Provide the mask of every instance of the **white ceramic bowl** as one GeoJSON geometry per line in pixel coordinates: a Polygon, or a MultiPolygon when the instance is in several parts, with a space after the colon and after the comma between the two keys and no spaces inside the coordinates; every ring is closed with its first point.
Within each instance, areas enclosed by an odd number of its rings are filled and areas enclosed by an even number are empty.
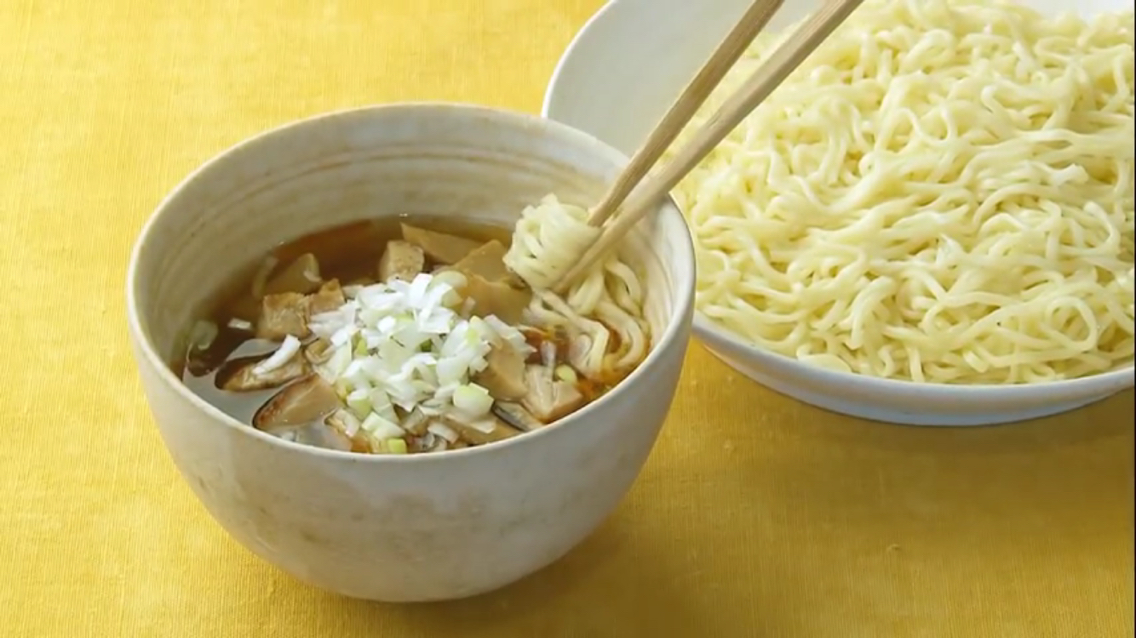
{"type": "MultiPolygon", "coordinates": [[[[752,0],[611,0],[583,27],[559,62],[547,90],[542,114],[590,133],[630,156],[752,0]]],[[[824,370],[750,346],[696,312],[693,331],[712,353],[740,372],[778,392],[819,407],[867,419],[904,424],[954,426],[998,424],[1055,414],[1096,402],[1133,385],[1132,367],[1088,378],[1030,386],[940,386],[879,379],[824,370]]],[[[1132,7],[1132,0],[1028,0],[1024,3],[1046,12],[1077,11],[1086,14],[1132,7]]],[[[787,2],[768,27],[771,32],[803,19],[820,4],[817,0],[787,2]]]]}
{"type": "Polygon", "coordinates": [[[387,106],[328,115],[280,128],[235,146],[193,173],[164,200],[142,231],[130,262],[127,289],[129,331],[145,394],[171,458],[208,511],[237,540],[262,557],[307,582],[348,596],[388,601],[420,601],[464,597],[506,585],[556,560],[594,530],[624,496],[649,454],[673,398],[689,337],[694,292],[694,258],[689,234],[678,210],[669,201],[623,245],[626,258],[647,270],[645,313],[654,337],[648,359],[608,395],[547,428],[497,444],[432,455],[368,456],[305,447],[270,436],[232,419],[188,390],[169,369],[179,337],[216,289],[279,243],[319,229],[362,219],[416,213],[511,225],[524,207],[551,192],[584,203],[596,200],[627,158],[588,135],[540,118],[473,107],[422,104],[387,106]]]}

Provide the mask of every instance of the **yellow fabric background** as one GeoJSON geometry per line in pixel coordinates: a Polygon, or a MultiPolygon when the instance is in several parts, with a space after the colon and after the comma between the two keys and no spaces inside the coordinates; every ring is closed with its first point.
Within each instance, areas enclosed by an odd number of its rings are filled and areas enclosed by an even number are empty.
{"type": "Polygon", "coordinates": [[[122,292],[126,259],[137,229],[163,194],[201,161],[265,127],[327,110],[376,102],[427,98],[466,101],[536,111],[555,59],[601,0],[73,0],[5,0],[0,6],[0,284],[6,309],[0,336],[0,635],[18,637],[147,636],[635,637],[640,636],[874,636],[1109,637],[1133,635],[1133,392],[1064,417],[1016,426],[965,431],[898,428],[834,416],[787,400],[744,380],[694,345],[667,429],[629,499],[597,534],[559,563],[522,583],[479,599],[447,604],[387,606],[340,599],[298,584],[232,542],[193,499],[166,456],[141,395],[127,346],[122,292]]]}

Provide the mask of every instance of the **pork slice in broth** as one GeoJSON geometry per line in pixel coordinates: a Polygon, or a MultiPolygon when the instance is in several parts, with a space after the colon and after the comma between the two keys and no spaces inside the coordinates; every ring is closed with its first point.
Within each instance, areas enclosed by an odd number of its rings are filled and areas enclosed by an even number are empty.
{"type": "Polygon", "coordinates": [[[494,399],[509,401],[521,399],[528,391],[525,381],[525,363],[524,356],[516,348],[504,343],[498,343],[493,346],[486,357],[487,367],[473,376],[473,381],[488,390],[494,399]]]}
{"type": "Polygon", "coordinates": [[[308,296],[307,319],[314,315],[335,310],[341,307],[346,301],[343,291],[337,279],[332,279],[321,285],[318,291],[308,296]]]}
{"type": "Polygon", "coordinates": [[[333,279],[321,285],[316,292],[307,295],[291,292],[266,295],[262,301],[262,309],[256,325],[256,336],[261,339],[280,340],[289,335],[302,339],[309,335],[308,321],[312,315],[335,310],[344,304],[346,300],[338,280],[333,279]]]}
{"type": "Polygon", "coordinates": [[[506,283],[490,281],[476,275],[470,275],[466,279],[462,294],[473,303],[472,310],[473,314],[480,317],[493,315],[510,325],[520,324],[524,311],[528,306],[532,295],[531,290],[515,288],[506,283]]]}
{"type": "Polygon", "coordinates": [[[475,249],[449,268],[459,272],[466,276],[478,276],[490,282],[503,282],[515,287],[523,287],[522,283],[506,267],[503,260],[507,251],[505,247],[500,241],[492,240],[475,249]]]}
{"type": "Polygon", "coordinates": [[[416,227],[403,223],[401,227],[403,239],[421,248],[427,257],[436,262],[449,265],[455,264],[480,246],[480,242],[463,237],[416,227]]]}
{"type": "Polygon", "coordinates": [[[322,284],[319,263],[316,257],[311,253],[305,253],[291,262],[287,267],[269,279],[264,288],[265,295],[289,292],[307,294],[317,290],[322,284]]]}
{"type": "Polygon", "coordinates": [[[256,329],[256,336],[261,339],[280,340],[289,335],[301,338],[308,334],[307,317],[307,305],[306,296],[300,293],[289,292],[264,296],[262,300],[262,306],[256,329]]]}

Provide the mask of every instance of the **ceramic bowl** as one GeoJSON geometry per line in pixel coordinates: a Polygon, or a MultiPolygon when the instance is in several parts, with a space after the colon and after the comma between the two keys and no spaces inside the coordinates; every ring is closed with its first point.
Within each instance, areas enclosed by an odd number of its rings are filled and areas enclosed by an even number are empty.
{"type": "MultiPolygon", "coordinates": [[[[545,116],[589,132],[630,156],[750,4],[752,0],[614,0],[605,5],[576,36],[558,64],[547,89],[543,109],[545,116]]],[[[963,426],[1005,423],[1055,414],[1093,403],[1134,385],[1133,367],[1087,378],[1027,386],[958,386],[919,384],[829,371],[751,346],[697,312],[693,332],[713,354],[746,376],[782,394],[827,410],[872,420],[913,425],[963,426]]],[[[1087,16],[1105,10],[1132,9],[1132,0],[1022,0],[1042,12],[1078,11],[1087,16]]],[[[786,2],[766,30],[772,32],[800,21],[822,4],[818,0],[786,2]]]]}
{"type": "Polygon", "coordinates": [[[639,473],[665,420],[682,366],[692,320],[694,261],[690,237],[679,211],[668,201],[623,244],[624,256],[646,271],[646,312],[654,344],[643,364],[608,395],[549,427],[496,444],[430,455],[369,456],[306,447],[272,437],[234,420],[186,389],[170,368],[181,336],[219,288],[278,244],[310,232],[358,220],[419,213],[510,226],[525,206],[554,191],[565,201],[593,202],[627,159],[583,132],[535,117],[460,105],[414,104],[377,107],[316,117],[266,133],[229,149],[193,173],[162,202],[141,232],[130,261],[127,288],[129,332],[146,397],[171,458],[205,508],[235,539],[266,560],[312,585],[348,596],[385,601],[425,601],[465,597],[501,587],[554,562],[593,531],[612,512],[639,473]]]}

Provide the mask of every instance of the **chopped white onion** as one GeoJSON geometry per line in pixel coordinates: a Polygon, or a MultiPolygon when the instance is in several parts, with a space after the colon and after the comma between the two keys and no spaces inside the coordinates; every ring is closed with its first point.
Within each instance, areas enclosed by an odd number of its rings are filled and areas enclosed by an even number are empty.
{"type": "Polygon", "coordinates": [[[230,329],[248,332],[252,331],[254,327],[252,323],[246,320],[235,318],[231,318],[227,325],[230,329]]]}
{"type": "Polygon", "coordinates": [[[287,335],[279,348],[269,357],[256,365],[253,369],[253,374],[257,376],[262,376],[270,372],[280,368],[287,364],[300,350],[302,344],[294,335],[287,335]]]}
{"type": "Polygon", "coordinates": [[[457,386],[454,392],[452,399],[454,406],[465,414],[475,417],[482,416],[488,413],[492,406],[494,400],[486,388],[473,383],[457,386]]]}
{"type": "Polygon", "coordinates": [[[366,417],[372,412],[371,393],[364,388],[356,388],[348,394],[345,401],[354,415],[366,417]]]}
{"type": "Polygon", "coordinates": [[[483,319],[494,331],[499,337],[522,354],[524,357],[535,351],[533,347],[528,344],[524,334],[516,328],[507,324],[495,315],[488,315],[483,319]]]}
{"type": "Polygon", "coordinates": [[[359,329],[355,324],[347,324],[335,331],[330,338],[332,345],[337,347],[345,344],[349,344],[359,329]]]}
{"type": "Polygon", "coordinates": [[[433,416],[456,408],[473,419],[487,414],[494,401],[485,389],[469,382],[471,376],[488,366],[486,358],[495,343],[504,341],[527,352],[523,334],[496,318],[464,318],[455,310],[463,301],[455,289],[465,284],[463,275],[445,270],[437,275],[419,274],[411,282],[396,280],[357,288],[341,308],[314,316],[310,323],[313,333],[330,340],[334,349],[326,363],[319,366],[316,371],[336,387],[354,415],[363,420],[363,428],[382,427],[386,433],[373,435],[381,439],[404,435],[394,434],[383,423],[398,427],[395,406],[409,412],[417,408],[433,416]]]}
{"type": "Polygon", "coordinates": [[[361,428],[376,438],[382,440],[401,437],[405,435],[405,431],[396,424],[372,412],[362,421],[361,428]]]}
{"type": "Polygon", "coordinates": [[[555,377],[561,381],[569,383],[577,383],[578,377],[574,369],[567,365],[561,364],[555,368],[555,377]]]}

